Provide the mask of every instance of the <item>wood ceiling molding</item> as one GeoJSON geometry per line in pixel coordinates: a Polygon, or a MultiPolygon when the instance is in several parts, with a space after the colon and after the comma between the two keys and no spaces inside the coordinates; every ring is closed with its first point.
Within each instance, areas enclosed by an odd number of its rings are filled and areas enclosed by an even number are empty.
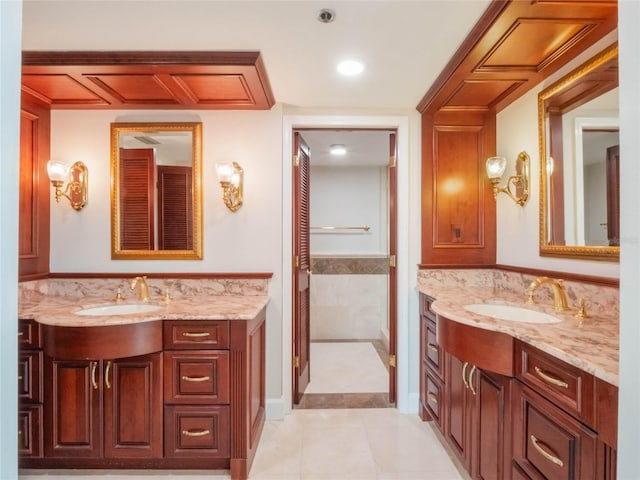
{"type": "Polygon", "coordinates": [[[494,0],[420,102],[416,108],[422,113],[434,114],[440,111],[460,110],[466,108],[470,111],[490,110],[498,112],[528,91],[617,27],[617,1],[524,1],[494,0]]]}
{"type": "Polygon", "coordinates": [[[52,109],[208,109],[267,110],[276,104],[260,52],[33,52],[23,52],[22,90],[49,104],[52,109]]]}

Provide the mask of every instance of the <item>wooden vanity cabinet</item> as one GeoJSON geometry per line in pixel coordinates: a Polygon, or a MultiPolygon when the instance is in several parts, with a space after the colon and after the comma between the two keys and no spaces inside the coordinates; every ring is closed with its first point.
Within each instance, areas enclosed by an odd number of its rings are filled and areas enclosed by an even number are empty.
{"type": "Polygon", "coordinates": [[[43,362],[43,354],[41,340],[41,331],[38,323],[32,320],[21,319],[18,323],[18,397],[19,401],[18,420],[18,452],[21,457],[30,457],[37,458],[42,456],[43,452],[43,384],[42,380],[43,362]]]}
{"type": "Polygon", "coordinates": [[[437,317],[431,306],[433,299],[423,294],[420,299],[421,324],[420,355],[422,365],[420,383],[420,417],[424,420],[432,419],[440,428],[444,413],[443,409],[444,403],[444,354],[437,341],[437,317]]]}
{"type": "MultiPolygon", "coordinates": [[[[162,431],[162,352],[115,360],[59,360],[46,356],[45,361],[46,395],[45,402],[45,457],[50,458],[69,458],[69,466],[76,466],[74,460],[78,458],[112,459],[151,458],[161,457],[163,452],[162,431]]],[[[83,462],[82,466],[91,466],[83,462]]]]}
{"type": "Polygon", "coordinates": [[[448,443],[472,478],[483,479],[509,479],[511,454],[510,441],[510,405],[512,378],[485,371],[452,355],[445,354],[446,368],[446,379],[444,435],[448,443]]]}

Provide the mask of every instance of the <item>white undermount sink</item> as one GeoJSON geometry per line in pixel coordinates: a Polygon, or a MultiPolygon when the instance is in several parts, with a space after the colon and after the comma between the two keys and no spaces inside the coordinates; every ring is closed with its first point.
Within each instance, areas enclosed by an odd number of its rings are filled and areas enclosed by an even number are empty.
{"type": "Polygon", "coordinates": [[[73,312],[77,315],[84,316],[100,316],[123,315],[146,313],[152,312],[160,309],[163,306],[150,304],[111,304],[109,305],[105,305],[86,308],[73,312]]]}
{"type": "Polygon", "coordinates": [[[470,312],[512,322],[529,323],[557,323],[562,320],[546,313],[517,306],[503,304],[480,303],[465,305],[464,308],[470,312]]]}

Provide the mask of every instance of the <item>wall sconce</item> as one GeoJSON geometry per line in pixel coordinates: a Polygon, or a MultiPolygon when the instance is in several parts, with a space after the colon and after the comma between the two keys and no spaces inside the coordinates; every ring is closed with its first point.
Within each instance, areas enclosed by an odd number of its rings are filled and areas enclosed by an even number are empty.
{"type": "Polygon", "coordinates": [[[216,170],[218,178],[223,189],[223,200],[228,209],[235,213],[243,204],[243,169],[238,163],[234,162],[233,163],[221,164],[216,164],[216,170]]]}
{"type": "Polygon", "coordinates": [[[47,164],[47,170],[51,183],[55,189],[55,194],[56,202],[59,202],[60,197],[65,197],[69,200],[71,205],[75,210],[79,211],[86,205],[88,196],[88,168],[81,162],[76,162],[70,167],[63,163],[50,160],[47,164]],[[67,185],[63,188],[65,180],[67,180],[67,185]]]}
{"type": "Polygon", "coordinates": [[[516,160],[516,175],[509,177],[505,186],[500,188],[498,185],[506,168],[507,162],[506,158],[497,156],[491,157],[486,160],[486,167],[487,175],[493,186],[494,199],[500,192],[505,193],[516,203],[523,207],[528,198],[529,192],[529,181],[530,157],[525,151],[521,151],[516,160]],[[514,193],[511,189],[512,184],[515,189],[514,193]]]}

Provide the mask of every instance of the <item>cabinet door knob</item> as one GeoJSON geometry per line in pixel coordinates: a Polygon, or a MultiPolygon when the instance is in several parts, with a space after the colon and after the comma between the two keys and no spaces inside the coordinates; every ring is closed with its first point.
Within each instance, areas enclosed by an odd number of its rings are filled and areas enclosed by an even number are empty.
{"type": "Polygon", "coordinates": [[[530,435],[530,439],[535,449],[545,458],[558,466],[563,467],[564,463],[561,459],[551,453],[547,452],[542,446],[542,442],[539,441],[534,435],[530,435]]]}
{"type": "Polygon", "coordinates": [[[195,437],[205,436],[210,434],[210,430],[206,429],[208,430],[200,430],[196,431],[192,430],[182,430],[182,435],[186,436],[195,437]]]}
{"type": "Polygon", "coordinates": [[[545,381],[553,385],[564,388],[568,388],[570,386],[562,380],[553,377],[549,375],[544,372],[537,366],[535,366],[534,369],[537,375],[545,381]]]}
{"type": "Polygon", "coordinates": [[[187,376],[182,376],[181,379],[185,381],[192,382],[202,382],[210,380],[210,377],[208,376],[195,377],[187,376]]]}

